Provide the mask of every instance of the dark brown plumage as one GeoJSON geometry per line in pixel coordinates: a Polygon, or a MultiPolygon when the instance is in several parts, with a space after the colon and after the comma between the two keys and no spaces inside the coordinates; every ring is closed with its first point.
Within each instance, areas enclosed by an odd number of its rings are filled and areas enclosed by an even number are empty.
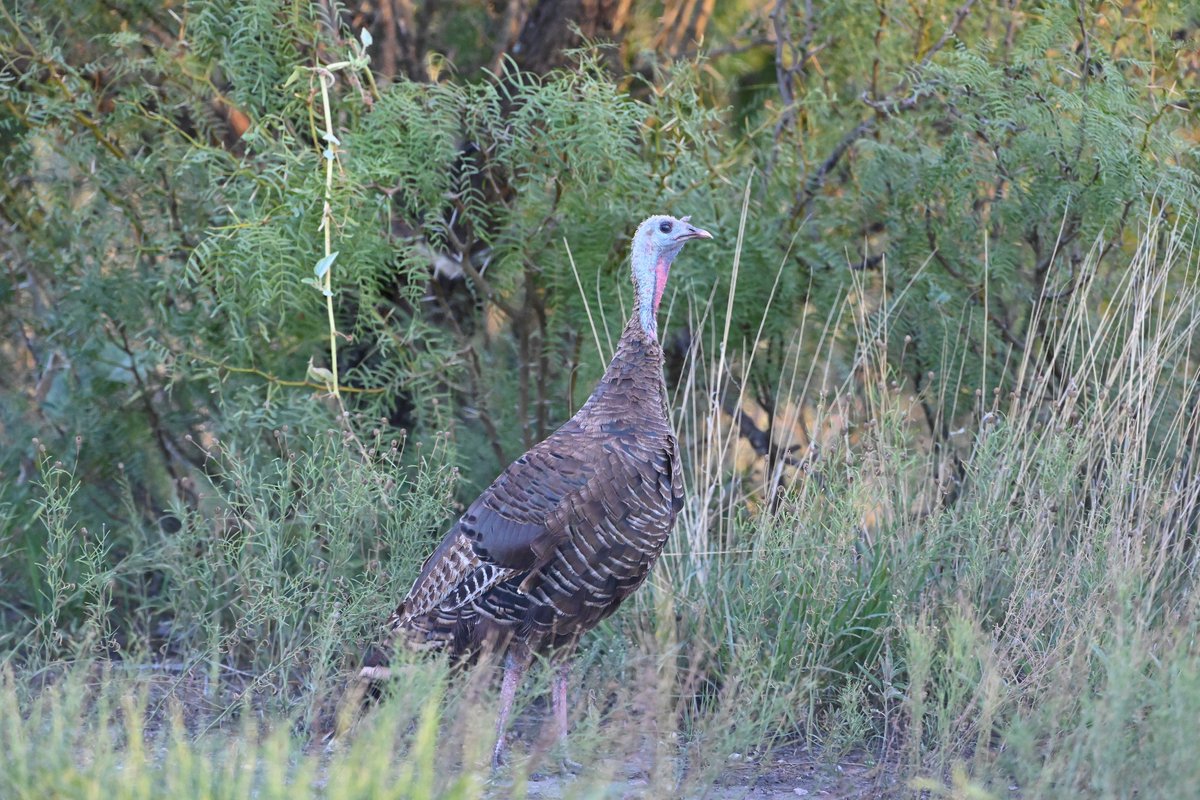
{"type": "MultiPolygon", "coordinates": [[[[634,237],[631,262],[639,303],[598,386],[580,410],[557,431],[516,460],[473,502],[426,561],[407,596],[384,625],[390,641],[417,650],[443,650],[470,660],[484,652],[506,654],[506,667],[496,757],[498,762],[504,746],[503,728],[521,675],[532,654],[554,652],[562,664],[553,691],[559,734],[566,735],[565,660],[581,635],[613,612],[644,582],[673,527],[682,499],[677,443],[669,422],[656,315],[672,261],[686,241],[711,235],[690,225],[688,220],[656,215],[643,222],[634,237]]],[[[373,682],[387,676],[385,652],[362,669],[362,676],[373,682]]]]}

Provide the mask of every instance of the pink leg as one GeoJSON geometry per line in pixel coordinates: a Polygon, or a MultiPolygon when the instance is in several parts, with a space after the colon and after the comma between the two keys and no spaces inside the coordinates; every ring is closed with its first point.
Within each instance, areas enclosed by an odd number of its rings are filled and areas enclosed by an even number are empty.
{"type": "Polygon", "coordinates": [[[508,721],[514,701],[516,692],[522,680],[527,664],[510,653],[506,655],[500,701],[501,705],[497,722],[497,742],[494,749],[492,762],[493,768],[499,767],[503,761],[503,757],[506,746],[506,730],[508,721]]]}
{"type": "Polygon", "coordinates": [[[565,658],[555,665],[555,670],[552,689],[553,710],[558,751],[560,755],[560,767],[564,773],[577,773],[582,769],[581,765],[570,758],[567,744],[568,728],[568,720],[567,693],[570,670],[570,661],[565,658]]]}
{"type": "Polygon", "coordinates": [[[570,671],[570,664],[565,660],[555,666],[555,671],[552,692],[552,703],[557,737],[561,743],[566,740],[568,731],[567,690],[570,671]]]}

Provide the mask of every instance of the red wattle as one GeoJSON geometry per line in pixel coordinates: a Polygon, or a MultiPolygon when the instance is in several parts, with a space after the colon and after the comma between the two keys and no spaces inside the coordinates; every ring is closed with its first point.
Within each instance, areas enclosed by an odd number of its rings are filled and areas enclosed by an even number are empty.
{"type": "Polygon", "coordinates": [[[653,305],[654,313],[657,315],[670,270],[670,263],[665,259],[660,257],[657,261],[656,268],[655,292],[653,305]]]}

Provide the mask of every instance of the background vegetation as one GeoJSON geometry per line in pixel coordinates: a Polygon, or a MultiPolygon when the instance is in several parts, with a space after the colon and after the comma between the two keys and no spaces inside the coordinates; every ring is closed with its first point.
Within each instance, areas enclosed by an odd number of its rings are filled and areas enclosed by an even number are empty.
{"type": "Polygon", "coordinates": [[[601,372],[628,313],[627,237],[648,213],[691,213],[719,242],[684,254],[663,302],[672,409],[685,449],[688,502],[670,550],[637,600],[590,638],[576,674],[575,754],[587,763],[566,794],[698,795],[736,752],[769,761],[771,749],[799,745],[830,765],[849,754],[875,765],[862,792],[972,797],[1185,796],[1200,780],[1192,736],[1200,705],[1197,597],[1197,118],[1200,11],[1179,3],[621,2],[99,2],[0,5],[0,394],[0,794],[43,797],[115,786],[136,795],[518,796],[545,755],[536,734],[500,788],[482,767],[492,700],[486,676],[449,682],[440,663],[412,664],[394,703],[338,736],[337,700],[359,655],[454,512],[514,457],[571,415],[601,372]],[[636,763],[643,789],[618,781],[636,763]]]}

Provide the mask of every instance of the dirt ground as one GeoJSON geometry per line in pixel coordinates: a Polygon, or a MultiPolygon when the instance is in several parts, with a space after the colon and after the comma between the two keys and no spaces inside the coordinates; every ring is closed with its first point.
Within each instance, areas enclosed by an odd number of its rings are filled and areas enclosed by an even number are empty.
{"type": "Polygon", "coordinates": [[[775,751],[770,757],[770,763],[731,768],[706,797],[712,800],[779,800],[806,797],[852,800],[885,796],[896,788],[891,772],[870,765],[851,756],[832,764],[822,761],[803,748],[792,747],[775,751]]]}
{"type": "MultiPolygon", "coordinates": [[[[820,759],[802,746],[778,748],[766,759],[732,757],[728,766],[709,788],[683,795],[688,800],[793,800],[799,796],[823,800],[861,800],[894,796],[901,789],[891,772],[850,756],[836,763],[820,759]]],[[[631,769],[629,774],[621,776],[610,785],[607,795],[625,800],[665,800],[661,789],[650,786],[646,778],[631,769]]],[[[553,800],[568,794],[572,778],[560,776],[537,776],[528,783],[528,796],[540,800],[553,800]]]]}

